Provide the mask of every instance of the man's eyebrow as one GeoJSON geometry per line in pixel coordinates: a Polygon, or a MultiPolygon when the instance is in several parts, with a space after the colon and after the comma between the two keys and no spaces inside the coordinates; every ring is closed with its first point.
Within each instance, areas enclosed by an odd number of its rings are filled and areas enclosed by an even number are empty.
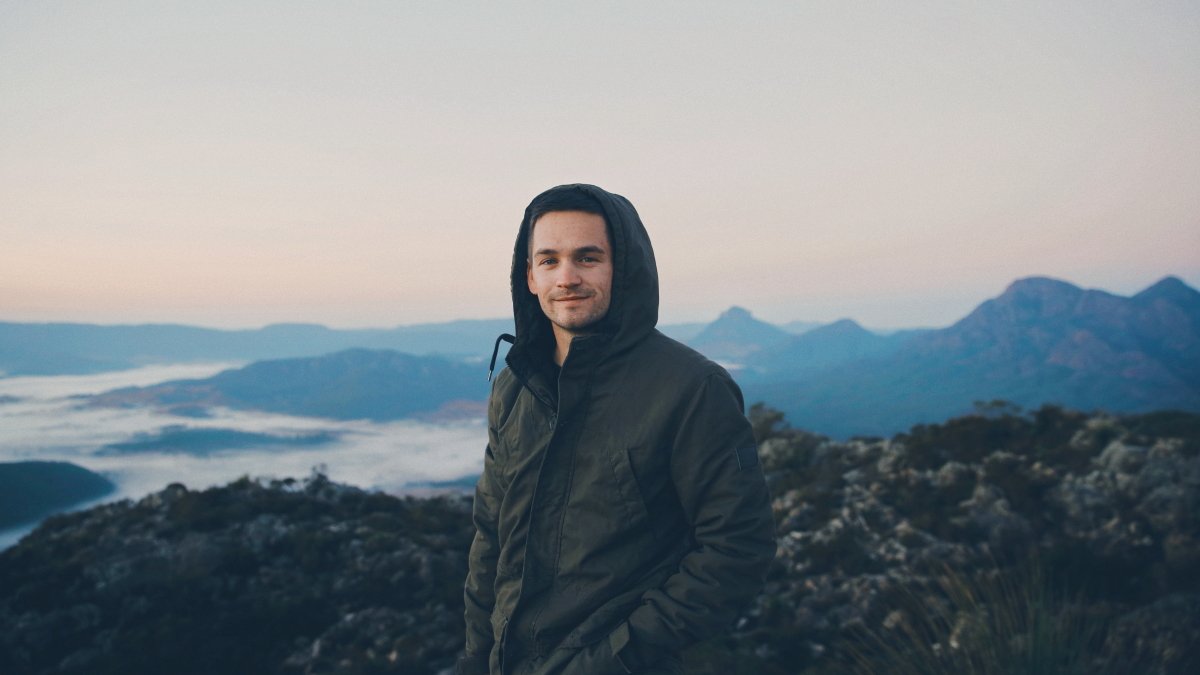
{"type": "MultiPolygon", "coordinates": [[[[571,253],[577,255],[587,253],[594,253],[607,254],[606,248],[596,245],[587,245],[574,249],[571,253]]],[[[559,250],[547,248],[543,248],[535,251],[534,256],[553,255],[559,255],[559,250]]]]}

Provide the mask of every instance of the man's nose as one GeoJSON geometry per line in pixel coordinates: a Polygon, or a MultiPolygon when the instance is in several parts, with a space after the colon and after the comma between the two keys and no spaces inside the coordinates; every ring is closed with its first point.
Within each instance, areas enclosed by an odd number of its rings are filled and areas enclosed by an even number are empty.
{"type": "Polygon", "coordinates": [[[559,266],[558,273],[556,280],[556,284],[561,287],[572,287],[580,284],[581,280],[578,271],[573,263],[567,262],[559,266]]]}

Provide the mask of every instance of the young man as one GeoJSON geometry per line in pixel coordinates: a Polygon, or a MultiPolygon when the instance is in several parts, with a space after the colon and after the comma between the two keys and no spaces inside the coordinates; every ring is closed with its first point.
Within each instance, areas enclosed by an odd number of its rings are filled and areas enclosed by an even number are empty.
{"type": "Polygon", "coordinates": [[[516,335],[489,401],[489,441],[474,503],[475,534],[465,588],[466,648],[458,669],[463,675],[605,675],[680,673],[680,650],[725,628],[741,607],[759,591],[776,546],[769,500],[740,391],[723,368],[657,331],[658,275],[648,235],[630,201],[591,185],[565,185],[541,193],[526,210],[513,253],[512,288],[516,335]]]}

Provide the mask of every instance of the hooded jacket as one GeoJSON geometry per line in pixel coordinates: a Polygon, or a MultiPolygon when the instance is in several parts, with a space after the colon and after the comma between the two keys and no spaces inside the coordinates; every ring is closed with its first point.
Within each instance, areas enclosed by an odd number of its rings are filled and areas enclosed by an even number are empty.
{"type": "Polygon", "coordinates": [[[473,516],[477,532],[471,547],[465,591],[466,644],[459,673],[597,675],[665,671],[685,646],[721,631],[759,590],[775,550],[774,525],[767,491],[740,391],[724,369],[657,331],[658,277],[650,240],[630,201],[591,185],[566,185],[551,190],[580,190],[595,198],[603,209],[612,248],[613,274],[609,311],[594,327],[594,333],[574,338],[557,378],[551,360],[555,343],[548,319],[525,283],[531,210],[527,208],[514,248],[511,277],[516,336],[490,394],[484,471],[476,487],[473,516]]]}

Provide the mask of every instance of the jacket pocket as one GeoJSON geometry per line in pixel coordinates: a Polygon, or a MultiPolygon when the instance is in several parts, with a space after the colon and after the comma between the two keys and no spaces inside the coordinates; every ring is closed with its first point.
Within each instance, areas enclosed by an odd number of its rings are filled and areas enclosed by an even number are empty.
{"type": "Polygon", "coordinates": [[[610,453],[609,458],[616,482],[617,487],[626,510],[627,522],[634,523],[646,523],[649,519],[649,514],[627,449],[619,448],[610,453]]]}

